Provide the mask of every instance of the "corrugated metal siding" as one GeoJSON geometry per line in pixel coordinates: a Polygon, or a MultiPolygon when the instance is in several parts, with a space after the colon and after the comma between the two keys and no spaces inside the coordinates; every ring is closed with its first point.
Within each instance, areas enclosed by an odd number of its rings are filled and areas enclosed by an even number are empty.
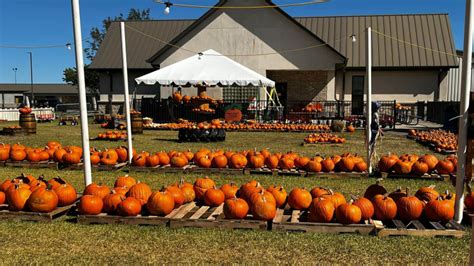
{"type": "MultiPolygon", "coordinates": [[[[448,84],[447,101],[460,101],[461,85],[461,79],[463,63],[462,57],[459,57],[459,68],[453,68],[449,70],[447,78],[448,80],[448,84]]],[[[474,76],[472,76],[471,83],[471,92],[474,91],[474,76]]]]}
{"type": "Polygon", "coordinates": [[[416,44],[417,46],[406,44],[378,34],[373,32],[373,46],[374,50],[373,61],[374,67],[451,67],[457,65],[448,14],[424,14],[422,15],[381,15],[344,17],[340,16],[330,17],[294,18],[300,23],[306,27],[349,59],[347,67],[365,67],[365,32],[367,27],[371,26],[373,30],[380,32],[406,42],[416,44]],[[357,35],[358,42],[353,43],[347,37],[352,34],[357,35]],[[426,47],[432,50],[424,49],[416,46],[426,47]],[[340,31],[337,25],[342,25],[340,31]],[[439,53],[431,50],[444,52],[439,53]],[[338,44],[334,42],[340,40],[338,44]]]}

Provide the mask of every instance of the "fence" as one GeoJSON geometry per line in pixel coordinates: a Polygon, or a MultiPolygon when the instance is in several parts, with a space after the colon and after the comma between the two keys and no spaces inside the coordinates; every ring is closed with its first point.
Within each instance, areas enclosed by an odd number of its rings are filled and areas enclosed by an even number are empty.
{"type": "MultiPolygon", "coordinates": [[[[8,109],[0,109],[0,120],[9,121],[19,121],[20,113],[19,114],[19,109],[14,108],[10,108],[8,109]]],[[[38,120],[42,119],[49,120],[53,120],[55,119],[55,115],[54,108],[33,108],[32,111],[36,116],[38,120]]]]}
{"type": "MultiPolygon", "coordinates": [[[[205,113],[192,111],[197,107],[196,104],[176,104],[172,100],[164,99],[161,100],[149,98],[134,101],[134,106],[141,111],[143,116],[152,118],[154,122],[163,123],[174,121],[181,118],[192,121],[209,121],[215,118],[223,118],[226,110],[232,105],[240,109],[244,119],[254,119],[256,118],[267,121],[272,120],[285,120],[295,122],[310,122],[327,123],[331,120],[340,119],[345,119],[354,123],[358,126],[362,126],[364,122],[365,118],[362,114],[353,112],[352,102],[348,101],[317,101],[309,103],[307,102],[289,102],[282,108],[278,108],[267,106],[267,101],[250,102],[227,101],[219,104],[215,109],[215,113],[205,113]]],[[[395,101],[383,101],[379,110],[380,121],[383,126],[393,127],[395,124],[395,101]]]]}

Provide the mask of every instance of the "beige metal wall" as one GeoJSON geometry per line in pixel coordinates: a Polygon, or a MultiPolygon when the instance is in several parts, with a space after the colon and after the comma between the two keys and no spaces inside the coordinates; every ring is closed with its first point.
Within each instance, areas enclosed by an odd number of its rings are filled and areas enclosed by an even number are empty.
{"type": "MultiPolygon", "coordinates": [[[[198,27],[188,34],[178,44],[186,49],[194,51],[202,51],[213,49],[223,54],[234,55],[265,54],[283,50],[305,47],[322,44],[310,34],[282,14],[273,9],[262,9],[253,11],[233,10],[217,11],[198,27]]],[[[344,59],[328,47],[323,47],[296,52],[259,56],[229,56],[234,60],[263,75],[267,69],[302,70],[335,70],[335,63],[342,63],[344,59]]],[[[174,63],[193,55],[185,50],[171,49],[152,63],[164,67],[174,63]]],[[[229,0],[227,5],[241,5],[256,4],[254,0],[229,0]]],[[[262,5],[266,1],[258,0],[262,5]]]]}
{"type": "MultiPolygon", "coordinates": [[[[446,100],[446,79],[441,75],[441,81],[439,84],[439,71],[373,71],[373,101],[395,100],[404,103],[411,103],[419,101],[441,101],[446,100]]],[[[338,71],[336,78],[336,97],[339,99],[351,100],[352,90],[352,76],[365,76],[365,72],[361,71],[347,71],[345,77],[345,93],[342,98],[343,75],[342,71],[338,71]]]]}

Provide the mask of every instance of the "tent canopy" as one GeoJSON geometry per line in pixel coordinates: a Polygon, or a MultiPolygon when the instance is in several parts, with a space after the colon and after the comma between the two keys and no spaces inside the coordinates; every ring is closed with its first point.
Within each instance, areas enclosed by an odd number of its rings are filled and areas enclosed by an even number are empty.
{"type": "Polygon", "coordinates": [[[143,76],[135,79],[138,84],[143,83],[149,85],[159,84],[164,85],[186,86],[191,85],[214,86],[218,85],[223,86],[238,86],[275,87],[275,82],[236,62],[211,49],[200,54],[191,57],[143,76]]]}

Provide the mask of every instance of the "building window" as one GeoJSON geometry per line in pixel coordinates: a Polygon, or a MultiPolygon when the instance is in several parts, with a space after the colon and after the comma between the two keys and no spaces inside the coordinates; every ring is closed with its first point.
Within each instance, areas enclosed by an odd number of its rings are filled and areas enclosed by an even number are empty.
{"type": "Polygon", "coordinates": [[[19,104],[23,103],[23,96],[14,96],[14,100],[15,104],[19,104]]]}
{"type": "Polygon", "coordinates": [[[227,102],[247,102],[254,98],[258,96],[259,88],[257,87],[224,87],[223,90],[223,99],[227,102]]]}

